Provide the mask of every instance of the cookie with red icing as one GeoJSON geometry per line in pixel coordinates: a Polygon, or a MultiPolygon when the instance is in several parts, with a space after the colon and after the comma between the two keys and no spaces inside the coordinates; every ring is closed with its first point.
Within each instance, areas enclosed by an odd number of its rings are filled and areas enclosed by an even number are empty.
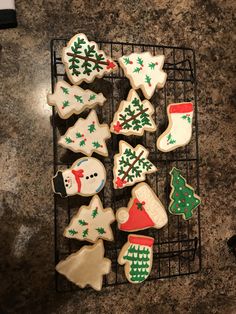
{"type": "Polygon", "coordinates": [[[132,189],[132,196],[129,202],[127,207],[123,207],[119,209],[116,214],[116,218],[118,223],[118,227],[120,230],[130,232],[152,228],[160,229],[167,224],[168,218],[165,209],[163,205],[157,196],[148,184],[144,183],[140,183],[132,189]]]}

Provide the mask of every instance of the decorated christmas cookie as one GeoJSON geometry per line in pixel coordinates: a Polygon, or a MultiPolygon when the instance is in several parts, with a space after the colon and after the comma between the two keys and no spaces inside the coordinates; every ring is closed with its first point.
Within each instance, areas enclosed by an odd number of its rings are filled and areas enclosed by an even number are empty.
{"type": "Polygon", "coordinates": [[[185,179],[181,174],[180,170],[174,167],[171,171],[170,173],[171,177],[171,186],[172,188],[170,196],[171,202],[169,206],[169,212],[172,214],[178,215],[182,215],[185,220],[187,220],[191,218],[193,214],[193,210],[198,206],[200,205],[201,201],[199,196],[194,193],[194,189],[189,185],[187,184],[185,179]]]}
{"type": "Polygon", "coordinates": [[[88,156],[91,156],[93,152],[97,153],[104,156],[108,156],[108,152],[105,140],[111,137],[108,125],[106,124],[100,124],[96,113],[93,109],[89,114],[86,119],[79,118],[75,125],[68,129],[66,133],[60,138],[59,143],[62,146],[71,150],[75,152],[80,152],[88,156]]]}
{"type": "Polygon", "coordinates": [[[128,241],[122,248],[119,255],[118,259],[118,263],[121,265],[125,264],[125,275],[129,282],[134,283],[140,283],[144,281],[148,277],[150,273],[152,268],[153,252],[153,244],[154,240],[153,238],[139,235],[132,234],[128,236],[128,241]]]}
{"type": "Polygon", "coordinates": [[[77,194],[84,196],[90,196],[99,193],[103,188],[105,184],[106,180],[106,171],[102,163],[98,159],[91,157],[84,157],[75,161],[70,168],[63,171],[58,171],[53,178],[52,182],[54,193],[59,194],[63,197],[65,197],[77,194]]]}
{"type": "Polygon", "coordinates": [[[132,197],[129,202],[127,207],[121,208],[117,211],[116,216],[118,223],[118,228],[123,231],[131,232],[146,229],[152,227],[158,229],[162,228],[166,224],[168,220],[166,212],[161,202],[157,196],[148,184],[142,182],[135,186],[132,190],[132,197]]]}
{"type": "Polygon", "coordinates": [[[113,183],[115,189],[120,189],[129,186],[133,185],[138,182],[145,180],[145,175],[151,173],[158,171],[155,166],[147,159],[149,153],[148,150],[141,145],[138,145],[134,148],[130,145],[124,141],[119,141],[119,153],[114,156],[114,165],[113,172],[114,178],[113,183]]]}
{"type": "Polygon", "coordinates": [[[83,288],[87,285],[91,286],[94,290],[100,291],[102,287],[103,276],[109,273],[111,269],[111,263],[110,259],[104,257],[104,250],[103,241],[99,240],[96,244],[87,246],[83,246],[79,251],[68,256],[65,260],[61,261],[57,264],[56,269],[59,273],[63,275],[70,281],[77,285],[81,288],[83,288]]]}
{"type": "Polygon", "coordinates": [[[167,111],[169,122],[167,129],[160,135],[157,141],[157,147],[160,151],[167,152],[171,151],[181,146],[185,146],[190,142],[192,134],[192,129],[193,107],[193,103],[179,103],[171,104],[167,107],[167,111]]]}
{"type": "Polygon", "coordinates": [[[156,130],[156,126],[151,116],[154,112],[154,108],[149,101],[145,100],[142,103],[139,97],[135,90],[130,90],[127,100],[121,102],[117,112],[116,112],[112,123],[110,128],[111,132],[118,134],[131,135],[135,135],[142,136],[145,131],[153,132],[156,130]]]}
{"type": "Polygon", "coordinates": [[[92,82],[96,77],[102,78],[106,73],[108,74],[117,69],[117,65],[111,58],[107,57],[103,51],[98,49],[98,47],[96,43],[92,41],[90,42],[84,34],[81,33],[74,36],[63,50],[62,55],[62,61],[65,65],[66,71],[68,77],[72,83],[78,85],[84,81],[88,83],[92,82]]]}
{"type": "Polygon", "coordinates": [[[153,95],[156,88],[163,88],[165,84],[167,78],[167,74],[162,70],[164,63],[164,55],[152,56],[150,52],[144,52],[142,53],[133,53],[129,55],[123,56],[118,59],[120,65],[123,69],[125,74],[129,79],[131,85],[134,90],[141,88],[145,98],[150,99],[153,95]]]}
{"type": "Polygon", "coordinates": [[[78,212],[72,219],[69,225],[64,232],[64,236],[68,238],[75,238],[79,240],[85,240],[94,243],[100,238],[105,239],[103,240],[113,241],[113,234],[110,225],[112,223],[116,220],[112,208],[106,208],[104,209],[99,196],[95,195],[88,206],[81,206],[78,212]]]}
{"type": "Polygon", "coordinates": [[[67,119],[73,114],[79,114],[87,108],[92,108],[97,105],[102,106],[106,99],[102,93],[97,94],[89,90],[85,90],[80,87],[76,86],[72,86],[64,81],[59,81],[56,85],[54,94],[49,94],[47,97],[48,104],[52,106],[56,106],[59,116],[63,119],[67,119]]]}

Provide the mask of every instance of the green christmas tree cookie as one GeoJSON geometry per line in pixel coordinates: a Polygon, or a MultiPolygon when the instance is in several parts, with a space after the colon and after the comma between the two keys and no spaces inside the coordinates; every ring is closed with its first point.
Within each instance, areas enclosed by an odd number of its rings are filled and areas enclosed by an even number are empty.
{"type": "Polygon", "coordinates": [[[72,219],[69,224],[66,228],[64,232],[64,236],[68,238],[72,238],[80,240],[85,240],[94,243],[100,238],[109,241],[113,241],[113,234],[110,225],[115,221],[115,217],[112,208],[104,208],[99,197],[100,196],[95,195],[88,206],[81,206],[78,212],[72,219]]]}
{"type": "Polygon", "coordinates": [[[156,130],[156,126],[151,116],[154,112],[154,108],[149,101],[145,100],[142,103],[137,93],[132,89],[129,93],[127,100],[121,102],[117,112],[116,112],[112,123],[110,128],[111,132],[118,134],[131,135],[135,135],[142,136],[144,133],[144,131],[154,132],[156,130]]]}
{"type": "Polygon", "coordinates": [[[193,210],[198,206],[200,205],[201,201],[199,196],[194,193],[194,189],[189,185],[187,184],[185,179],[181,174],[180,170],[174,167],[171,171],[170,173],[171,177],[171,186],[172,188],[170,196],[171,202],[169,206],[169,212],[172,214],[178,215],[182,215],[185,220],[187,220],[191,218],[193,214],[193,210]]]}
{"type": "Polygon", "coordinates": [[[138,145],[134,148],[125,141],[119,141],[119,153],[114,156],[114,165],[113,172],[114,178],[113,183],[115,189],[120,189],[129,186],[133,185],[138,182],[145,180],[147,174],[152,173],[157,171],[156,167],[147,159],[149,153],[148,150],[141,145],[138,145]]]}
{"type": "Polygon", "coordinates": [[[62,55],[62,62],[64,63],[66,71],[68,77],[72,83],[78,85],[84,81],[88,83],[92,82],[96,77],[102,78],[106,73],[108,74],[117,69],[117,65],[112,59],[107,57],[103,51],[98,49],[98,47],[96,43],[92,41],[90,42],[84,34],[81,33],[74,36],[63,50],[62,55]]]}
{"type": "Polygon", "coordinates": [[[140,283],[144,281],[148,277],[150,273],[152,268],[153,252],[153,244],[154,240],[153,238],[140,235],[132,234],[128,236],[128,241],[122,248],[119,255],[118,260],[119,265],[125,265],[125,275],[129,282],[134,283],[140,283]]]}
{"type": "Polygon", "coordinates": [[[54,93],[47,96],[48,105],[55,106],[59,115],[63,119],[67,119],[73,114],[78,114],[82,112],[88,108],[90,109],[98,105],[102,106],[106,99],[102,93],[97,94],[88,89],[86,91],[80,87],[74,85],[72,86],[64,81],[60,81],[56,84],[54,93]]]}
{"type": "Polygon", "coordinates": [[[91,110],[89,114],[86,119],[80,118],[77,121],[74,126],[70,127],[64,135],[60,138],[58,143],[62,146],[71,150],[75,152],[80,152],[88,156],[90,156],[95,152],[99,154],[104,156],[108,156],[108,152],[106,144],[106,140],[110,138],[111,135],[107,124],[100,124],[95,110],[91,110]]]}

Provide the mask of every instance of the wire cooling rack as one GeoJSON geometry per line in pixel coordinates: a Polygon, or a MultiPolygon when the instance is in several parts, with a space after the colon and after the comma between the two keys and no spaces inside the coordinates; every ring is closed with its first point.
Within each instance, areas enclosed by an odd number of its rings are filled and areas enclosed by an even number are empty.
{"type": "MultiPolygon", "coordinates": [[[[187,182],[194,187],[197,194],[199,194],[199,168],[197,107],[196,86],[196,73],[195,54],[193,50],[189,48],[116,42],[98,42],[99,47],[115,60],[123,55],[135,52],[150,51],[153,55],[164,54],[165,58],[164,70],[167,74],[168,78],[164,88],[156,92],[150,101],[155,108],[154,119],[157,125],[157,131],[153,133],[147,133],[142,137],[126,137],[113,134],[108,144],[109,157],[105,158],[95,154],[93,155],[104,163],[107,171],[107,180],[106,185],[99,195],[105,207],[112,207],[114,211],[123,206],[127,206],[131,193],[132,187],[128,187],[121,190],[114,190],[112,182],[113,155],[118,152],[118,141],[123,139],[132,145],[142,144],[150,151],[149,158],[159,170],[154,174],[147,175],[147,182],[156,192],[166,209],[168,208],[170,190],[170,178],[169,171],[175,166],[180,169],[187,182]],[[193,101],[195,108],[192,139],[188,145],[168,153],[163,153],[157,150],[155,143],[158,136],[166,129],[168,122],[166,111],[168,103],[193,101]]],[[[150,229],[136,233],[152,236],[155,240],[153,248],[153,264],[151,273],[147,281],[197,273],[201,268],[200,206],[195,211],[194,216],[188,221],[183,220],[181,216],[172,215],[168,213],[168,224],[160,230],[150,229]]],[[[63,230],[81,205],[88,205],[91,199],[77,196],[62,198],[58,195],[54,195],[55,253],[55,264],[88,243],[63,237],[63,230]]],[[[90,84],[81,84],[81,88],[88,88],[97,93],[102,92],[107,100],[104,106],[100,106],[96,108],[100,122],[110,124],[121,100],[126,98],[131,87],[121,68],[117,72],[96,80],[90,84]]],[[[82,156],[58,146],[59,136],[65,133],[67,129],[75,123],[78,117],[74,115],[66,120],[60,119],[53,107],[52,119],[54,163],[54,174],[58,170],[70,167],[74,161],[82,156]]],[[[115,242],[104,241],[105,249],[105,256],[112,260],[112,268],[111,273],[104,277],[103,287],[128,283],[124,274],[124,267],[117,264],[117,259],[120,249],[127,240],[128,233],[117,230],[116,222],[112,226],[115,242]]],[[[51,44],[51,72],[52,92],[57,81],[63,79],[68,81],[61,59],[61,52],[68,39],[52,39],[51,44]]],[[[55,274],[56,290],[62,292],[75,290],[79,288],[57,273],[55,274]]],[[[79,116],[87,116],[88,110],[79,116]]],[[[142,100],[143,95],[139,93],[142,100]]]]}

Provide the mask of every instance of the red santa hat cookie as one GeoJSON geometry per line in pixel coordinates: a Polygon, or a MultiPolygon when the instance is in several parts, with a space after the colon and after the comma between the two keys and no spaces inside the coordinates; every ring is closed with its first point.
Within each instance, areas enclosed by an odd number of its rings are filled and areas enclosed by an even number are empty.
{"type": "Polygon", "coordinates": [[[168,218],[164,207],[161,202],[157,196],[147,183],[141,183],[132,188],[132,197],[129,202],[127,207],[119,208],[116,214],[116,218],[118,222],[118,227],[120,230],[130,232],[147,229],[152,227],[158,229],[162,228],[163,226],[167,224],[168,218]]]}

